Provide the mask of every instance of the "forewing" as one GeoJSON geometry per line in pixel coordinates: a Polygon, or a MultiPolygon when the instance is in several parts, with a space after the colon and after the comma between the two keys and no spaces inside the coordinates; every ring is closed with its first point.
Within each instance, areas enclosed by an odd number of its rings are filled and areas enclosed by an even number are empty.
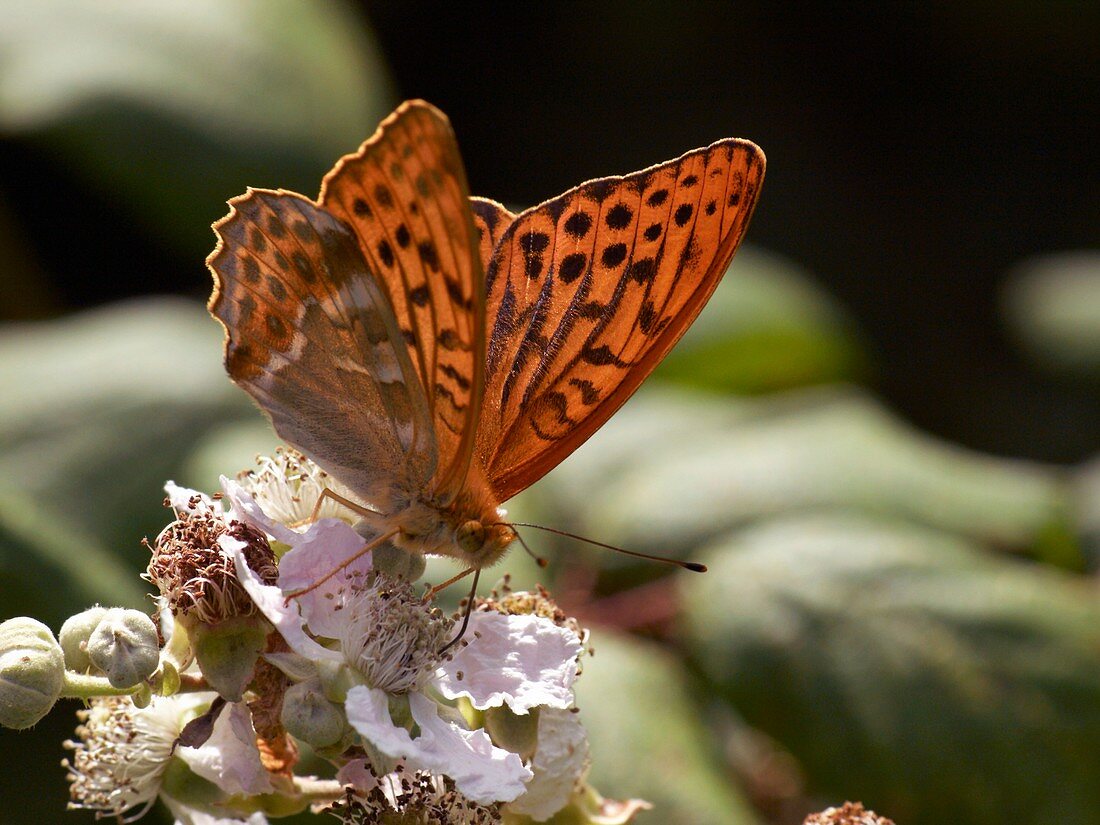
{"type": "Polygon", "coordinates": [[[359,150],[341,160],[323,182],[320,204],[350,227],[364,256],[384,286],[412,362],[427,395],[440,461],[430,489],[445,499],[454,497],[465,481],[472,452],[483,383],[485,341],[484,276],[464,169],[450,124],[442,113],[420,100],[403,104],[359,150]]]}
{"type": "Polygon", "coordinates": [[[756,202],[764,174],[764,153],[749,141],[728,139],[638,173],[589,182],[517,216],[498,241],[487,274],[489,318],[485,407],[478,433],[478,452],[486,464],[493,490],[503,501],[533,483],[578,447],[619,408],[674,345],[709,298],[743,237],[756,202]]]}
{"type": "Polygon", "coordinates": [[[363,498],[363,503],[387,509],[395,488],[421,489],[436,470],[436,455],[427,402],[387,298],[349,226],[298,194],[251,189],[246,195],[230,200],[231,213],[214,226],[219,243],[207,262],[216,280],[209,310],[226,327],[225,364],[231,378],[249,392],[271,419],[278,435],[307,454],[363,498]]]}

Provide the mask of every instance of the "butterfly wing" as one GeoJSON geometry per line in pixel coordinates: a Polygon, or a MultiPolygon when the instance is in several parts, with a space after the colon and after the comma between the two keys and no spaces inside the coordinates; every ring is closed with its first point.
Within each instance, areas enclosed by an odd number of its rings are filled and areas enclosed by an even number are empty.
{"type": "Polygon", "coordinates": [[[491,486],[502,501],[535,482],[578,447],[618,409],[674,345],[710,297],[744,235],[761,187],[765,165],[762,151],[749,141],[728,139],[632,175],[591,181],[515,217],[498,239],[487,274],[489,336],[484,409],[477,436],[477,451],[487,468],[491,486]]]}
{"type": "Polygon", "coordinates": [[[470,205],[473,213],[475,227],[478,234],[480,258],[483,266],[483,271],[487,272],[491,263],[494,250],[504,233],[514,220],[516,216],[499,203],[490,199],[475,196],[470,198],[470,205]]]}
{"type": "Polygon", "coordinates": [[[412,363],[425,392],[439,458],[437,471],[425,489],[446,501],[453,498],[463,487],[473,452],[476,423],[484,384],[485,320],[484,273],[464,169],[450,124],[444,114],[421,100],[404,103],[356,153],[344,157],[323,181],[320,204],[353,232],[361,250],[385,290],[412,363]]]}
{"type": "Polygon", "coordinates": [[[433,476],[437,459],[427,401],[386,295],[349,226],[299,194],[251,189],[246,195],[230,200],[231,213],[213,226],[219,241],[208,262],[216,283],[209,310],[226,327],[225,364],[230,377],[252,395],[282,438],[300,448],[371,504],[388,511],[396,486],[415,490],[433,476]]]}

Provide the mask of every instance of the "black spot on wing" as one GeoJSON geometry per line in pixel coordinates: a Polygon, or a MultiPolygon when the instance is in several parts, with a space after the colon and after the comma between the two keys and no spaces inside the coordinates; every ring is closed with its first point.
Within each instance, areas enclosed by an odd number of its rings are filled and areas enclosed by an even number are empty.
{"type": "Polygon", "coordinates": [[[627,228],[630,224],[633,217],[633,211],[624,203],[619,203],[614,206],[606,213],[605,220],[608,227],[614,230],[621,230],[627,228]]]}
{"type": "Polygon", "coordinates": [[[565,221],[564,228],[567,234],[576,239],[581,239],[588,233],[592,225],[592,219],[590,215],[583,211],[579,210],[575,212],[565,221]]]}
{"type": "Polygon", "coordinates": [[[621,242],[609,245],[602,251],[601,260],[603,265],[609,268],[614,268],[621,264],[625,259],[627,255],[627,247],[625,243],[621,242]]]}
{"type": "Polygon", "coordinates": [[[563,258],[559,266],[558,275],[562,282],[568,284],[573,282],[585,271],[587,264],[587,258],[584,253],[576,252],[567,255],[563,258]]]}

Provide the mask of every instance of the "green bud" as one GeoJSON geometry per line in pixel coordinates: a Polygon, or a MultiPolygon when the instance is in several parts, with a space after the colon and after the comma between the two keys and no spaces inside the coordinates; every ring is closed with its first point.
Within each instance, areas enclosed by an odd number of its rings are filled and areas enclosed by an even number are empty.
{"type": "Polygon", "coordinates": [[[536,751],[538,732],[539,708],[532,709],[529,713],[521,715],[514,712],[505,705],[487,709],[484,713],[485,726],[495,744],[518,755],[525,760],[530,760],[536,751]]]}
{"type": "Polygon", "coordinates": [[[285,692],[281,714],[281,721],[290,734],[318,748],[322,748],[336,743],[342,737],[346,724],[346,720],[340,708],[324,696],[317,683],[303,682],[292,686],[285,692]]]}
{"type": "Polygon", "coordinates": [[[119,688],[129,688],[139,684],[156,670],[159,662],[160,649],[156,627],[151,619],[139,611],[112,607],[106,614],[87,640],[86,652],[91,663],[103,672],[112,686],[119,688]]]}
{"type": "Polygon", "coordinates": [[[181,686],[181,678],[178,670],[172,662],[167,660],[161,660],[160,669],[155,678],[155,686],[159,695],[164,696],[171,696],[176,694],[179,690],[181,686]]]}
{"type": "Polygon", "coordinates": [[[132,703],[136,708],[141,709],[147,708],[151,704],[153,695],[150,687],[146,684],[141,684],[134,692],[129,695],[132,703]]]}
{"type": "Polygon", "coordinates": [[[192,644],[198,664],[208,683],[228,701],[239,701],[251,679],[256,662],[265,645],[270,626],[265,620],[256,616],[238,616],[214,625],[197,624],[191,631],[192,644]]]}
{"type": "Polygon", "coordinates": [[[62,649],[47,626],[31,618],[19,617],[0,623],[0,725],[16,729],[24,729],[32,726],[47,714],[60,696],[65,682],[65,663],[62,649]]]}
{"type": "Polygon", "coordinates": [[[424,573],[426,566],[426,559],[422,554],[405,551],[387,543],[374,550],[371,557],[373,569],[392,579],[403,579],[409,582],[417,581],[424,573]]]}
{"type": "Polygon", "coordinates": [[[81,673],[87,672],[93,665],[85,650],[88,639],[107,613],[107,608],[96,605],[67,619],[61,628],[58,638],[65,657],[66,667],[70,670],[81,673]]]}

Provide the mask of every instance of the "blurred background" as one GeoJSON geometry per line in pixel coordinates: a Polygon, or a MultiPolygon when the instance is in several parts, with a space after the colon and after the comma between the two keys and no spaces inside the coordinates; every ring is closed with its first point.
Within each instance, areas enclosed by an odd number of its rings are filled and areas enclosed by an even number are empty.
{"type": "MultiPolygon", "coordinates": [[[[596,651],[578,687],[592,741],[593,781],[606,796],[646,796],[659,806],[640,822],[783,825],[850,797],[908,825],[1100,822],[1100,607],[1095,580],[1100,518],[1100,185],[1095,134],[1100,112],[1100,5],[1067,3],[810,4],[646,2],[479,5],[394,2],[0,0],[0,594],[0,617],[31,613],[53,625],[92,602],[146,605],[142,540],[167,523],[160,487],[167,478],[208,490],[274,444],[263,420],[220,369],[220,328],[205,314],[212,223],[248,184],[316,194],[321,176],[403,98],[425,97],[451,116],[474,192],[523,208],[592,177],[634,171],[729,135],[754,139],[768,154],[767,180],[747,242],[700,321],[637,396],[568,462],[514,502],[512,514],[635,549],[708,562],[708,575],[678,574],[535,533],[528,540],[555,558],[538,573],[517,553],[505,563],[519,586],[541,581],[593,628],[596,651]]],[[[28,733],[0,732],[0,822],[83,822],[91,816],[67,813],[61,743],[75,723],[69,703],[28,733]]]]}

